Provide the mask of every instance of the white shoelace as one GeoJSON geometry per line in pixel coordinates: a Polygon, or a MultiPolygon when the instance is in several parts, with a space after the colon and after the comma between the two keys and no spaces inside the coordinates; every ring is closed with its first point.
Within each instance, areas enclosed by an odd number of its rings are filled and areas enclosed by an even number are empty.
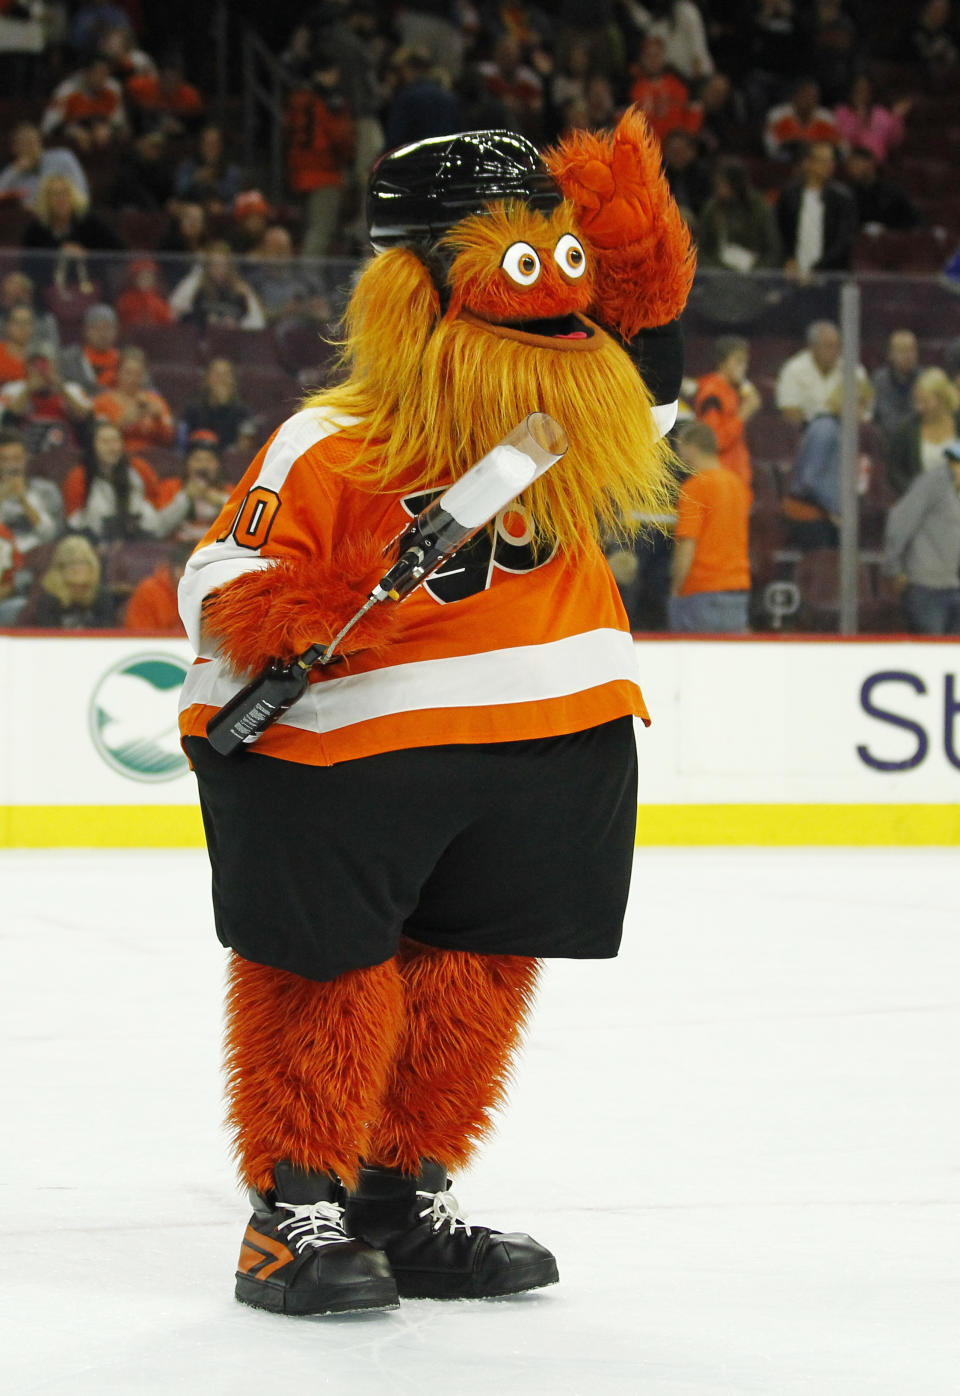
{"type": "Polygon", "coordinates": [[[291,1216],[279,1224],[278,1231],[290,1227],[289,1238],[295,1241],[298,1252],[302,1252],[307,1247],[319,1248],[327,1245],[347,1242],[352,1239],[344,1232],[342,1224],[343,1207],[337,1204],[323,1201],[312,1204],[294,1204],[278,1201],[276,1205],[292,1212],[291,1216]]]}
{"type": "Polygon", "coordinates": [[[451,1235],[455,1232],[458,1225],[463,1227],[467,1236],[471,1236],[471,1227],[467,1224],[466,1217],[454,1195],[448,1191],[431,1192],[418,1190],[416,1195],[420,1198],[430,1199],[430,1205],[417,1214],[422,1218],[432,1218],[434,1232],[439,1231],[444,1224],[448,1224],[451,1235]]]}

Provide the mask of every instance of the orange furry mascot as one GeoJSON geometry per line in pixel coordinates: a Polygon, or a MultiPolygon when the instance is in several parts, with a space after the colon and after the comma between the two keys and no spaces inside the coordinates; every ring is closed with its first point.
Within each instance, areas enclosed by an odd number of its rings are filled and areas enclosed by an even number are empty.
{"type": "Polygon", "coordinates": [[[217,935],[231,950],[227,1032],[229,1110],[240,1168],[254,1205],[237,1269],[236,1297],[265,1309],[302,1315],[395,1305],[401,1296],[472,1297],[518,1292],[557,1280],[554,1256],[529,1236],[466,1225],[449,1190],[448,1170],[464,1164],[491,1126],[544,956],[607,957],[617,953],[629,880],[636,809],[633,717],[646,718],[624,613],[598,541],[639,514],[662,511],[670,497],[669,453],[662,441],[680,381],[675,323],[693,279],[691,242],[660,170],[659,147],[632,111],[613,134],[577,134],[545,157],[510,132],[477,132],[420,142],[385,156],[373,173],[368,206],[376,255],[360,274],[348,307],[341,382],[311,398],[264,446],[189,563],[180,608],[199,657],[183,688],[181,727],[199,785],[212,871],[217,935]],[[308,690],[249,751],[222,757],[205,738],[207,723],[260,667],[330,640],[381,576],[393,542],[429,499],[534,411],[555,416],[572,442],[566,457],[398,607],[376,609],[351,632],[343,660],[312,674],[308,690]]]}

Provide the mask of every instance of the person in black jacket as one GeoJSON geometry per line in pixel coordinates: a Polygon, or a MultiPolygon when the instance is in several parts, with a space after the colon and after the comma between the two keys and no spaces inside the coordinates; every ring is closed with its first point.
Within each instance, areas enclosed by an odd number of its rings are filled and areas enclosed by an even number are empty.
{"type": "Polygon", "coordinates": [[[800,178],[784,187],[776,207],[777,219],[786,258],[785,271],[803,276],[814,271],[841,271],[851,269],[854,239],[858,227],[856,205],[850,191],[834,179],[836,156],[833,146],[826,142],[814,142],[807,147],[800,162],[800,178]]]}

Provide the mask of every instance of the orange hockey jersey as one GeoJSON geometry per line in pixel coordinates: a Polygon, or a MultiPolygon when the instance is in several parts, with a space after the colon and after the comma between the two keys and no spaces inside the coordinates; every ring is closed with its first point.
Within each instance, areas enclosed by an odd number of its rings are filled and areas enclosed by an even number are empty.
{"type": "MultiPolygon", "coordinates": [[[[403,601],[380,603],[401,608],[397,639],[385,651],[361,651],[326,669],[313,669],[308,690],[258,741],[256,751],[297,762],[325,765],[385,751],[438,744],[491,742],[549,737],[578,731],[631,713],[649,721],[637,681],[634,648],[623,606],[601,550],[591,545],[572,558],[559,551],[546,560],[534,554],[523,512],[513,507],[498,518],[494,539],[484,536],[471,545],[471,566],[464,569],[462,551],[403,601]]],[[[341,433],[348,422],[323,408],[306,408],[289,419],[257,455],[217,521],[190,559],[179,589],[181,615],[198,657],[182,688],[181,735],[205,735],[208,720],[244,685],[218,657],[202,626],[202,600],[210,591],[277,558],[315,556],[327,559],[341,540],[370,532],[387,548],[384,570],[394,559],[388,548],[429,500],[424,494],[380,493],[330,465],[347,464],[355,448],[341,433]]]]}

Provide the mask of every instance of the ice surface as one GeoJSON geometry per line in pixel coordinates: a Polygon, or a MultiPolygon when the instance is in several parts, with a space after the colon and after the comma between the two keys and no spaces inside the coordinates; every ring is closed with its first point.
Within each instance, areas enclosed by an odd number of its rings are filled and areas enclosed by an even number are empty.
{"type": "Polygon", "coordinates": [[[11,1396],[261,1396],[267,1392],[459,1396],[741,1396],[956,1396],[960,1389],[960,1111],[960,937],[954,851],[640,851],[624,952],[614,964],[551,964],[501,1131],[454,1189],[473,1219],[529,1231],[557,1251],[561,1286],[511,1300],[449,1304],[409,1302],[397,1313],[302,1321],[253,1312],[232,1300],[233,1271],[248,1208],[235,1186],[220,1125],[219,1038],[223,954],[212,933],[206,860],[201,852],[2,853],[2,1246],[0,1273],[0,1391],[11,1396]]]}

